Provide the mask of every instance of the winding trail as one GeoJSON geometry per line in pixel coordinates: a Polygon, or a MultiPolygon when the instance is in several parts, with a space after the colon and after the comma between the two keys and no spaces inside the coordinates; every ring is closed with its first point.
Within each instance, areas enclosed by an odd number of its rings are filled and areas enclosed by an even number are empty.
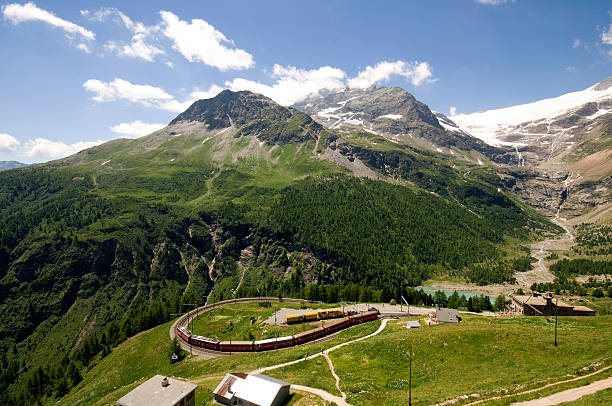
{"type": "MultiPolygon", "coordinates": [[[[600,373],[612,368],[612,366],[607,366],[591,373],[581,376],[566,380],[550,383],[541,387],[536,388],[517,393],[514,393],[501,396],[496,396],[489,398],[483,399],[473,402],[467,404],[464,406],[469,406],[500,399],[511,397],[519,396],[540,391],[544,389],[562,384],[576,381],[581,380],[600,373]]],[[[555,395],[561,394],[565,392],[570,393],[571,389],[565,391],[559,392],[555,395]]],[[[588,385],[584,387],[573,388],[576,389],[581,389],[591,385],[588,385]]],[[[607,387],[603,387],[597,390],[605,389],[607,387]]],[[[547,403],[552,405],[555,403],[547,403]]],[[[588,393],[583,393],[585,394],[579,396],[585,395],[588,393]]],[[[598,383],[603,381],[597,381],[598,383]]]]}
{"type": "Polygon", "coordinates": [[[315,388],[299,385],[291,385],[290,388],[295,390],[299,390],[311,393],[316,395],[328,402],[334,402],[338,406],[352,406],[347,403],[343,398],[333,395],[323,390],[315,388]]]}
{"type": "Polygon", "coordinates": [[[578,400],[580,398],[584,396],[593,394],[601,390],[612,388],[612,377],[594,382],[588,385],[563,391],[538,399],[527,401],[514,403],[511,405],[522,406],[543,406],[556,405],[562,403],[578,400]]]}
{"type": "Polygon", "coordinates": [[[309,356],[292,361],[258,369],[249,373],[251,374],[260,373],[292,365],[321,356],[325,357],[328,363],[331,372],[336,381],[336,386],[341,394],[341,397],[333,395],[321,389],[298,385],[291,385],[291,388],[312,393],[330,402],[334,402],[339,406],[351,406],[346,401],[346,395],[340,388],[340,378],[335,372],[333,364],[329,355],[330,352],[351,344],[370,338],[381,333],[388,323],[389,319],[382,319],[379,328],[374,332],[368,335],[343,343],[337,345],[321,352],[313,354],[309,356]]]}
{"type": "Polygon", "coordinates": [[[335,378],[336,382],[336,387],[341,394],[343,400],[346,400],[346,394],[341,390],[340,385],[340,380],[339,376],[335,373],[335,371],[333,363],[331,359],[327,353],[324,353],[324,356],[326,359],[332,375],[335,378]]]}

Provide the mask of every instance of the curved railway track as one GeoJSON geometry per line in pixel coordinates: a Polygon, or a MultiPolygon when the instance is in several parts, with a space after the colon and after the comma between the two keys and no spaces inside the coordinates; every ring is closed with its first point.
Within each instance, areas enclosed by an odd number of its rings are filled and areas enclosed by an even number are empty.
{"type": "MultiPolygon", "coordinates": [[[[177,336],[181,348],[192,353],[205,358],[212,358],[230,355],[233,351],[219,351],[207,348],[203,348],[192,344],[188,342],[176,333],[178,328],[187,326],[188,321],[198,316],[207,311],[227,305],[237,303],[260,302],[270,301],[296,303],[306,303],[307,301],[303,299],[270,297],[256,297],[254,298],[247,298],[233,299],[202,306],[178,318],[172,325],[169,333],[172,340],[177,336]]],[[[268,350],[273,351],[300,345],[321,343],[329,340],[345,329],[343,328],[313,340],[285,347],[270,349],[268,350]]],[[[370,321],[368,320],[357,322],[355,325],[370,321]]],[[[352,323],[348,328],[353,327],[352,323]]]]}

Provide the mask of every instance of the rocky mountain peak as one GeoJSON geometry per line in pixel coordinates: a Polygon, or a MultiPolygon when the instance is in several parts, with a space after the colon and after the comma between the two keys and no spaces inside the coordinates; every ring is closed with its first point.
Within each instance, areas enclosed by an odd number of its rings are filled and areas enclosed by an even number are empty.
{"type": "Polygon", "coordinates": [[[225,89],[213,98],[195,101],[185,112],[180,114],[169,124],[169,128],[178,126],[193,125],[193,123],[204,123],[207,130],[224,129],[232,126],[236,129],[234,136],[252,135],[260,140],[272,144],[286,142],[303,142],[311,139],[316,141],[318,132],[323,128],[307,115],[294,109],[281,106],[268,97],[248,91],[235,92],[225,89]]]}
{"type": "Polygon", "coordinates": [[[226,128],[232,125],[241,125],[250,121],[264,118],[268,120],[275,119],[281,119],[285,120],[291,117],[292,113],[290,110],[279,105],[269,98],[262,95],[246,91],[235,92],[228,90],[224,90],[215,97],[196,101],[184,112],[178,115],[175,119],[170,122],[170,125],[176,124],[180,122],[190,121],[201,122],[207,124],[209,129],[213,129],[226,128]]]}

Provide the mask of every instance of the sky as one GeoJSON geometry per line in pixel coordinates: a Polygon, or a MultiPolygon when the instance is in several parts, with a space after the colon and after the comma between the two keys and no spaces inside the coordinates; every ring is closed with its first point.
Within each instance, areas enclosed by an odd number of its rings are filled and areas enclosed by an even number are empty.
{"type": "Polygon", "coordinates": [[[249,90],[264,94],[281,104],[289,105],[321,90],[347,87],[400,86],[435,110],[446,114],[473,112],[527,103],[587,88],[612,75],[612,5],[609,1],[529,0],[317,1],[145,1],[59,1],[13,2],[0,0],[0,158],[28,163],[41,162],[67,156],[85,148],[120,137],[135,138],[160,129],[197,99],[213,97],[222,89],[249,90]]]}

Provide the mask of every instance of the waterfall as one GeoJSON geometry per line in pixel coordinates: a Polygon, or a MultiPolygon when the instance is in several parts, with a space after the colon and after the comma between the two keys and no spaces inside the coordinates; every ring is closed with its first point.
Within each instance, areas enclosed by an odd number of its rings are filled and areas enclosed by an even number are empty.
{"type": "Polygon", "coordinates": [[[521,153],[518,149],[518,146],[515,146],[515,150],[518,156],[518,165],[519,167],[523,166],[524,168],[524,159],[521,153]]]}

